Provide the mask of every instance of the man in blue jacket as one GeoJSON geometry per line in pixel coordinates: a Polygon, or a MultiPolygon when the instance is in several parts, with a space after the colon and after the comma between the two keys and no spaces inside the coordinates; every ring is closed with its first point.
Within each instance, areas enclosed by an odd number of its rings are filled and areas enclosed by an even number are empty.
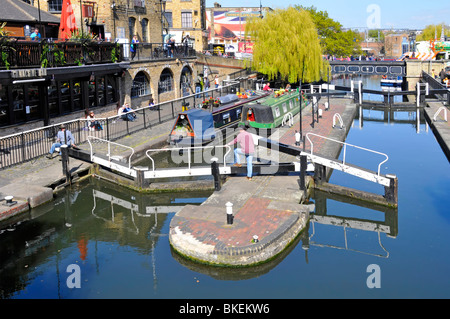
{"type": "Polygon", "coordinates": [[[60,126],[60,130],[57,134],[57,139],[55,143],[53,143],[47,156],[47,158],[51,159],[53,158],[53,154],[57,148],[61,147],[63,145],[67,145],[71,147],[77,148],[75,144],[75,140],[71,132],[72,131],[66,130],[65,124],[61,124],[60,126]]]}

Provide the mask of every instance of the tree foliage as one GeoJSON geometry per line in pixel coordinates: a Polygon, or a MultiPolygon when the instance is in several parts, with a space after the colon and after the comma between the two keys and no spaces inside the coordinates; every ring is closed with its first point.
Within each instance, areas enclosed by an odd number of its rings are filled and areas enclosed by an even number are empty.
{"type": "Polygon", "coordinates": [[[358,32],[351,30],[344,31],[342,25],[338,22],[329,17],[327,11],[319,11],[316,7],[312,6],[311,7],[295,6],[299,10],[305,10],[309,12],[317,28],[324,54],[333,55],[340,57],[344,57],[354,55],[358,55],[362,53],[360,44],[363,40],[358,32]]]}
{"type": "MultiPolygon", "coordinates": [[[[441,36],[442,28],[442,24],[437,24],[439,25],[429,25],[425,27],[421,34],[416,37],[417,42],[418,41],[428,41],[436,39],[439,40],[441,36]]],[[[446,37],[450,36],[450,30],[448,27],[444,29],[444,33],[446,37]]]]}
{"type": "Polygon", "coordinates": [[[327,78],[328,72],[328,63],[322,59],[322,52],[316,28],[310,14],[304,10],[298,10],[292,7],[285,9],[278,9],[267,14],[264,19],[258,18],[254,18],[246,23],[246,37],[249,35],[254,43],[253,52],[253,60],[252,67],[258,71],[268,76],[270,81],[279,77],[291,83],[297,83],[300,79],[304,82],[312,82],[327,78]]]}

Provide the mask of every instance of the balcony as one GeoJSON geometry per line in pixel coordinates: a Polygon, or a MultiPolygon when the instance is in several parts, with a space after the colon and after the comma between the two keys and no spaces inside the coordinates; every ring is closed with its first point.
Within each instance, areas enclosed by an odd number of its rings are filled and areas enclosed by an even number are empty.
{"type": "Polygon", "coordinates": [[[130,44],[126,43],[124,46],[124,60],[131,60],[135,61],[150,60],[175,59],[192,58],[196,58],[196,52],[192,44],[186,45],[182,43],[175,43],[172,47],[166,44],[158,43],[138,43],[135,57],[133,58],[132,54],[133,53],[129,52],[130,48],[130,44]]]}
{"type": "Polygon", "coordinates": [[[80,40],[76,41],[70,40],[60,40],[44,39],[40,42],[36,41],[19,40],[7,37],[0,37],[0,44],[2,53],[0,61],[0,70],[27,68],[74,66],[93,64],[123,62],[123,45],[109,42],[100,42],[88,40],[80,40]]]}

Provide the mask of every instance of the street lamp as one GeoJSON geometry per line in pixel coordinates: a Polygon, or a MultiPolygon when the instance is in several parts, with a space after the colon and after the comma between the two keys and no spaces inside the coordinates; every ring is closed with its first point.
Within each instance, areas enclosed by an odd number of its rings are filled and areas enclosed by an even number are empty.
{"type": "Polygon", "coordinates": [[[166,0],[160,0],[161,16],[161,37],[163,45],[164,45],[164,35],[165,15],[164,17],[166,6],[166,0]]]}
{"type": "Polygon", "coordinates": [[[116,25],[115,21],[116,11],[116,5],[114,0],[111,6],[111,7],[113,11],[113,20],[114,36],[114,41],[115,43],[116,35],[116,25]]]}

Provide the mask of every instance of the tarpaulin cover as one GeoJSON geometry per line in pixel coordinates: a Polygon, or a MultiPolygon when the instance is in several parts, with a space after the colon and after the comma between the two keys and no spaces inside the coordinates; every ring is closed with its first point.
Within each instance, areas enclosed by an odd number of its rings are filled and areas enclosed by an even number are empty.
{"type": "Polygon", "coordinates": [[[235,94],[227,94],[229,95],[218,97],[219,101],[220,99],[221,104],[227,104],[233,102],[237,102],[239,101],[239,97],[235,94]]]}
{"type": "Polygon", "coordinates": [[[179,114],[179,117],[184,114],[187,118],[193,130],[196,139],[211,139],[215,138],[215,133],[213,117],[212,113],[199,109],[193,109],[186,111],[179,114]]]}
{"type": "MultiPolygon", "coordinates": [[[[255,119],[256,122],[260,123],[269,124],[274,122],[273,112],[271,107],[267,105],[260,105],[255,103],[255,104],[244,105],[242,110],[242,114],[245,116],[248,112],[249,108],[251,108],[253,112],[255,119]]],[[[243,118],[245,121],[245,117],[243,118]]]]}

